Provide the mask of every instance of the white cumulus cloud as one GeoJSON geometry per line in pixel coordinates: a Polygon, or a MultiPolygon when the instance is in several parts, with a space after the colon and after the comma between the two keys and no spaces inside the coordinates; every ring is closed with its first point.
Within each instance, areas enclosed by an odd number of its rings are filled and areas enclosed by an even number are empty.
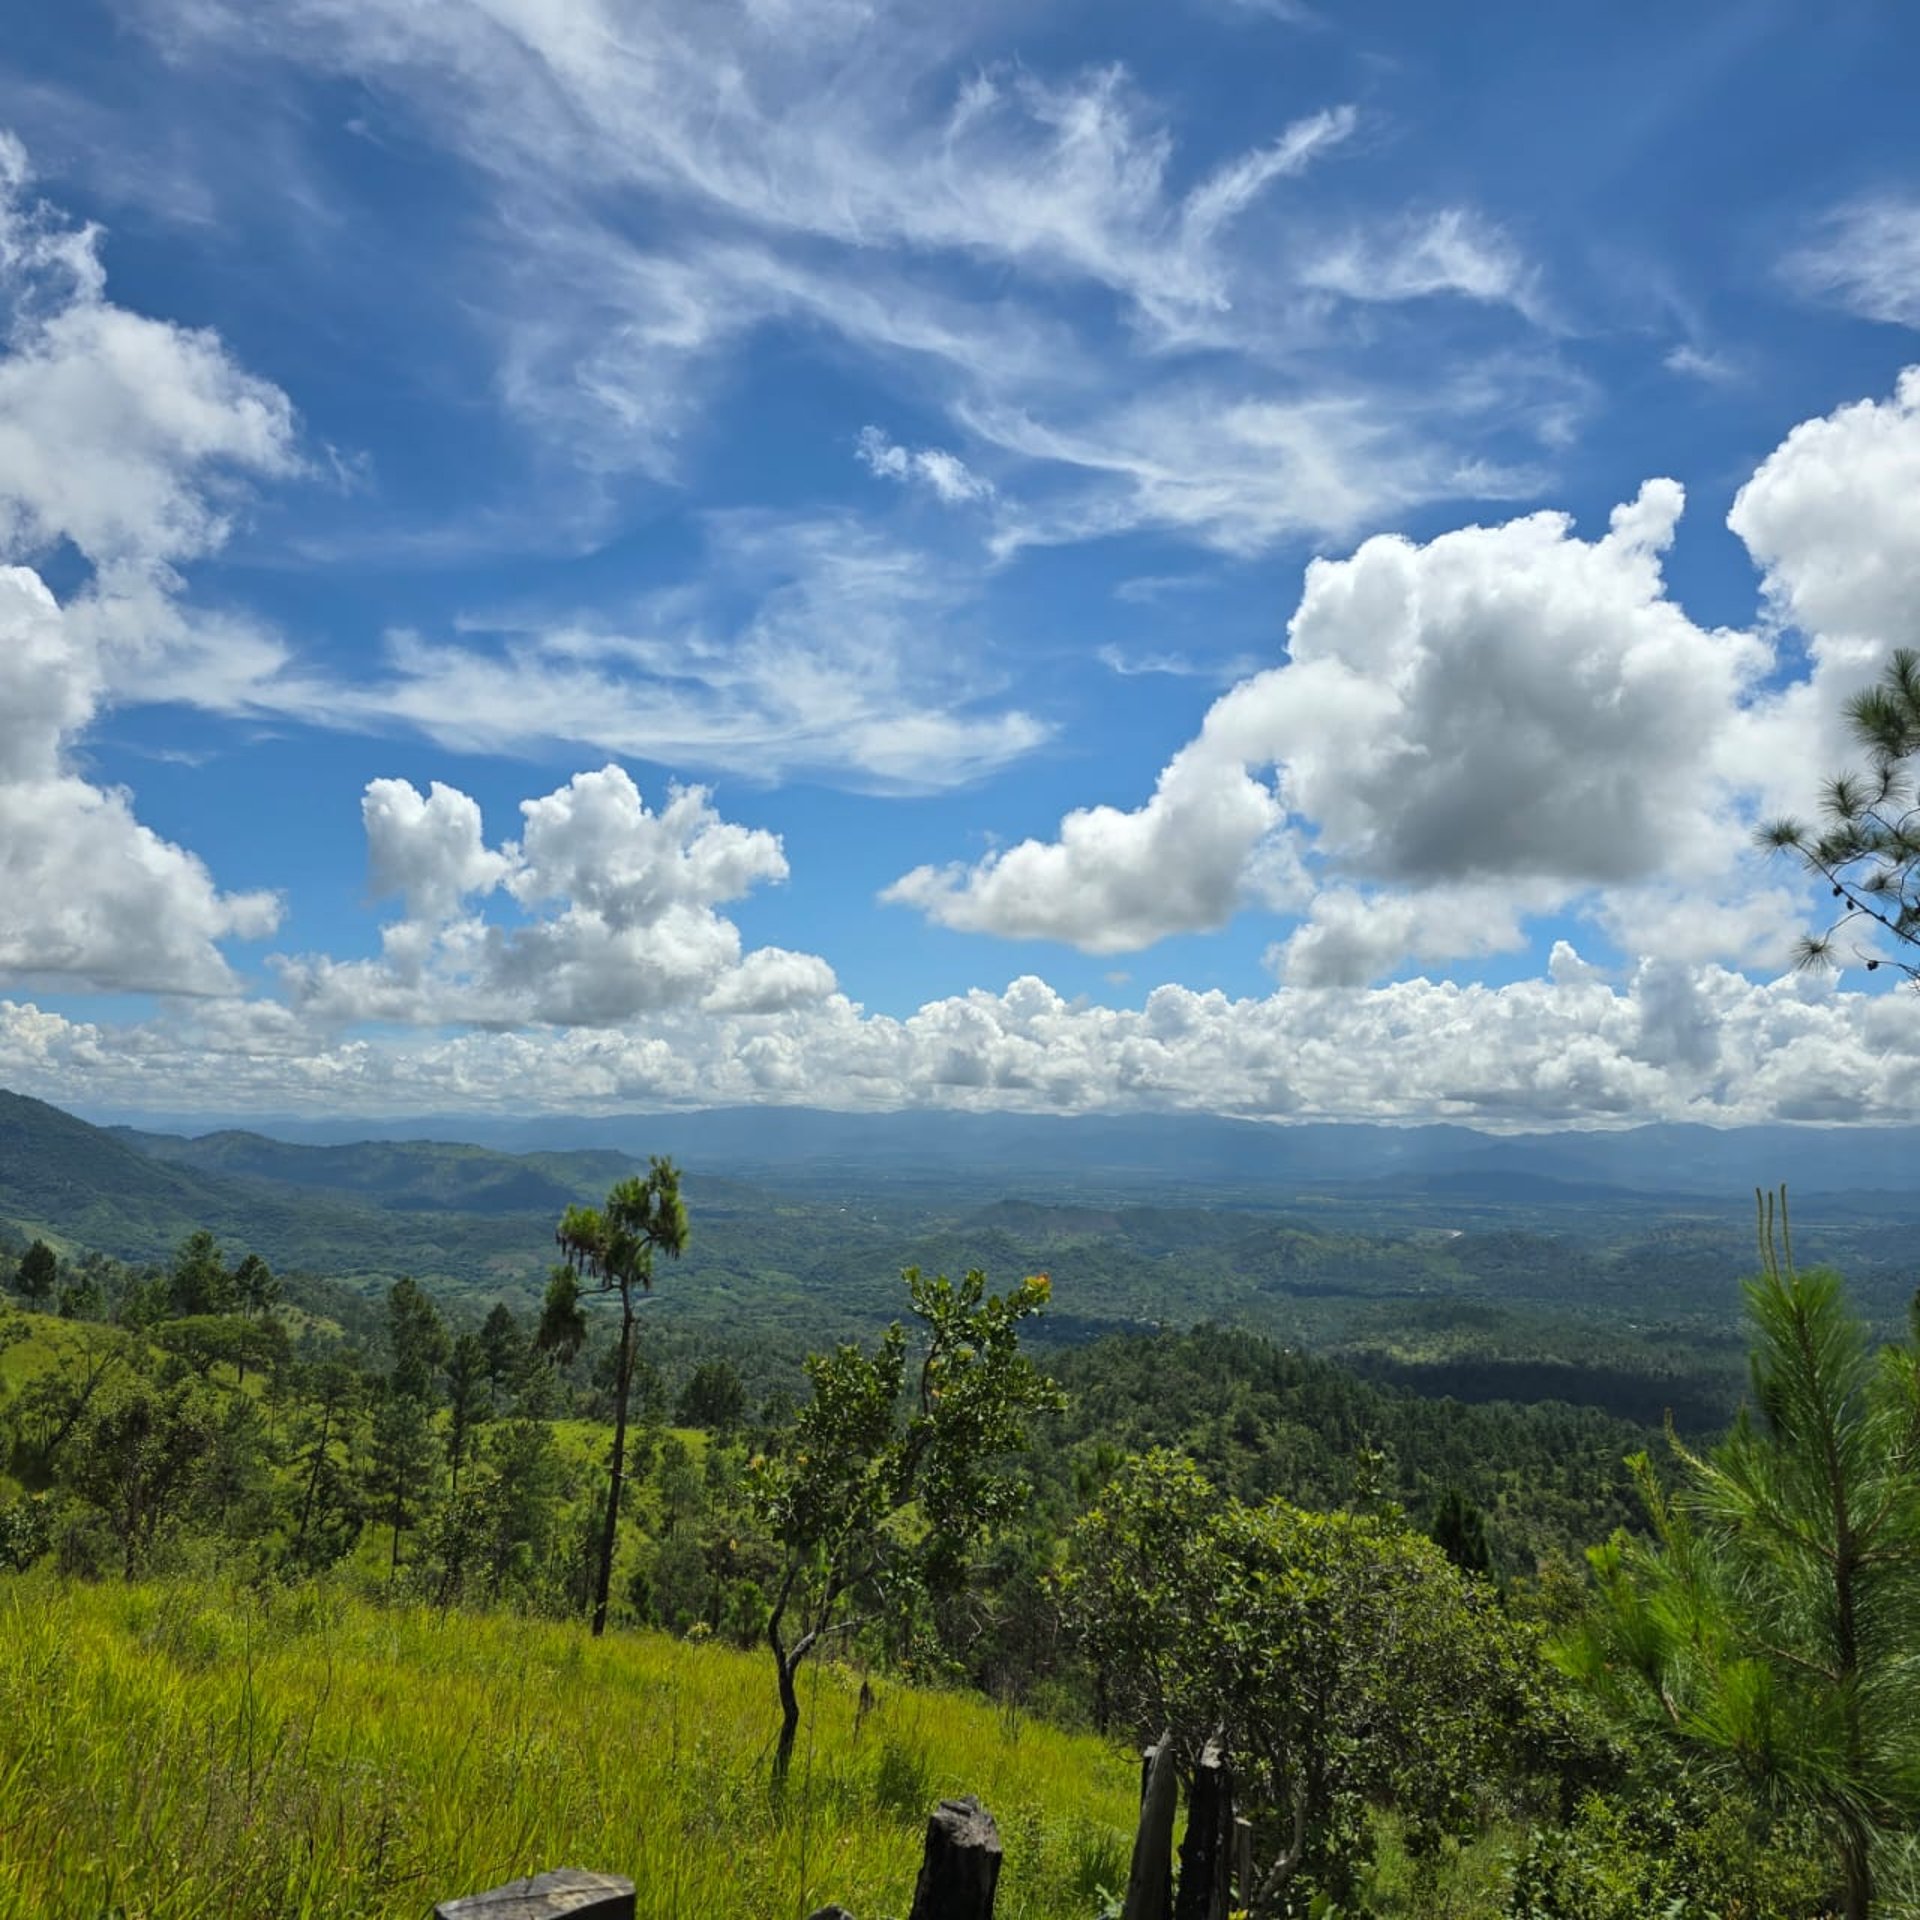
{"type": "Polygon", "coordinates": [[[25,152],[0,131],[0,660],[0,976],[113,989],[215,994],[235,984],[218,942],[267,935],[280,918],[273,895],[221,893],[201,860],[142,825],[128,793],[87,779],[79,747],[129,668],[176,642],[191,627],[175,566],[222,544],[242,479],[294,470],[292,411],[279,391],[243,372],[215,336],[151,320],[110,302],[97,231],[75,227],[32,197],[25,152]],[[65,544],[89,570],[62,606],[28,562],[65,544]]]}
{"type": "Polygon", "coordinates": [[[74,770],[71,745],[95,712],[100,683],[88,648],[76,639],[53,595],[29,568],[0,566],[0,978],[117,990],[213,993],[231,990],[235,980],[216,943],[230,937],[264,937],[279,923],[279,904],[270,893],[222,894],[199,859],[139,823],[126,792],[93,784],[74,770]]]}
{"type": "Polygon", "coordinates": [[[1701,768],[1772,656],[1752,635],[1698,628],[1666,594],[1660,563],[1684,504],[1676,484],[1653,480],[1590,542],[1553,512],[1444,534],[1425,544],[1377,535],[1347,559],[1312,561],[1289,631],[1289,659],[1225,693],[1139,809],[1091,808],[1066,816],[1055,840],[1030,840],[966,868],[917,868],[888,893],[950,925],[1012,937],[1047,935],[1105,954],[1220,925],[1248,900],[1304,905],[1309,865],[1324,889],[1283,955],[1314,981],[1367,979],[1412,954],[1438,961],[1520,945],[1518,913],[1548,908],[1580,892],[1723,863],[1741,838],[1726,784],[1701,768]]]}
{"type": "Polygon", "coordinates": [[[424,796],[406,780],[376,779],[362,798],[375,892],[402,898],[405,914],[383,930],[380,958],[345,962],[322,956],[281,963],[290,1001],[303,1017],[330,1028],[370,1020],[415,1026],[466,1025],[504,1029],[532,1023],[603,1028],[706,998],[716,1010],[743,1015],[787,1010],[834,992],[832,969],[814,956],[767,948],[743,956],[738,928],[717,909],[788,875],[778,837],[721,819],[703,788],[674,788],[656,813],[623,768],[609,765],[521,805],[521,838],[490,848],[476,801],[439,782],[424,796]],[[487,918],[485,902],[499,894],[519,904],[520,917],[487,918]]]}
{"type": "Polygon", "coordinates": [[[683,1003],[616,1027],[412,1033],[382,1045],[316,1031],[296,1013],[262,1003],[219,1003],[181,1019],[115,1027],[72,1020],[25,1002],[0,1000],[0,1082],[58,1099],[82,1084],[93,1103],[140,1108],[399,1114],[471,1109],[569,1113],[765,1101],[854,1110],[928,1106],[1021,1111],[1202,1111],[1275,1119],[1452,1119],[1495,1128],[1612,1124],[1656,1118],[1739,1125],[1773,1119],[1909,1121],[1920,1097],[1920,1028],[1903,999],[1844,992],[1798,975],[1760,983],[1718,966],[1649,961],[1616,980],[1561,945],[1549,977],[1494,987],[1415,979],[1364,991],[1286,987],[1257,999],[1162,985],[1133,1011],[1067,999],[1037,977],[928,1002],[902,1019],[870,1013],[839,994],[740,1015],[683,1003]]]}

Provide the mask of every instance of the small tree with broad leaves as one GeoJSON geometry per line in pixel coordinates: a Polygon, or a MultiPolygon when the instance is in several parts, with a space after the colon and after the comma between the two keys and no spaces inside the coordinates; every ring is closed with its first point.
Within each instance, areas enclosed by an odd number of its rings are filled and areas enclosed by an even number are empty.
{"type": "Polygon", "coordinates": [[[951,1589],[963,1578],[974,1548],[1016,1510],[1025,1488],[1007,1469],[1007,1457],[1025,1447],[1027,1417],[1062,1404],[1058,1390],[1018,1351],[1018,1325],[1045,1306],[1051,1289],[1046,1275],[1031,1276],[1003,1295],[990,1295],[978,1269],[957,1283],[908,1268],[903,1275],[919,1323],[917,1375],[903,1414],[910,1356],[908,1332],[896,1321],[870,1353],[851,1343],[806,1361],[813,1394],[778,1447],[750,1463],[749,1493],[754,1512],[780,1555],[764,1634],[776,1667],[781,1726],[773,1763],[776,1785],[787,1776],[802,1714],[795,1679],[803,1663],[831,1637],[846,1635],[919,1592],[951,1589]]]}
{"type": "Polygon", "coordinates": [[[1346,1901],[1373,1842],[1373,1814],[1392,1809],[1416,1859],[1478,1829],[1486,1798],[1544,1749],[1556,1726],[1525,1638],[1507,1622],[1491,1583],[1463,1575],[1435,1545],[1389,1515],[1307,1512],[1278,1499],[1250,1507],[1216,1491],[1190,1459],[1162,1449],[1127,1462],[1077,1524],[1058,1584],[1065,1611],[1111,1713],[1136,1737],[1171,1736],[1176,1764],[1189,1782],[1205,1748],[1215,1744],[1231,1770],[1237,1798],[1253,1821],[1257,1871],[1244,1903],[1256,1917],[1298,1911],[1302,1880],[1322,1899],[1346,1901]]]}
{"type": "Polygon", "coordinates": [[[638,1299],[650,1293],[655,1254],[679,1257],[690,1232],[674,1163],[655,1156],[646,1177],[625,1179],[610,1190],[604,1208],[569,1207],[555,1234],[564,1258],[550,1278],[537,1339],[542,1348],[569,1358],[584,1341],[583,1293],[619,1297],[621,1325],[615,1388],[616,1418],[608,1497],[602,1524],[591,1632],[600,1637],[606,1624],[624,1473],[638,1299]]]}
{"type": "Polygon", "coordinates": [[[1888,963],[1920,985],[1920,794],[1911,767],[1920,750],[1920,651],[1903,647],[1894,652],[1877,684],[1852,698],[1846,709],[1849,730],[1868,758],[1867,770],[1843,773],[1826,783],[1819,826],[1788,816],[1763,823],[1756,836],[1763,849],[1793,854],[1828,886],[1839,911],[1827,929],[1802,937],[1796,958],[1803,968],[1836,965],[1836,944],[1845,928],[1874,929],[1891,953],[1861,956],[1868,971],[1888,963]]]}

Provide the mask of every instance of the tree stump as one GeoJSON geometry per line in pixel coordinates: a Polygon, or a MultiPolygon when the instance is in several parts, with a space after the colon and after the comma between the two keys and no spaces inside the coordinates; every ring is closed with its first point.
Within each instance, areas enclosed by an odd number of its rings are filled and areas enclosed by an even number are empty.
{"type": "Polygon", "coordinates": [[[1160,1741],[1147,1751],[1142,1805],[1121,1920],[1169,1920],[1172,1890],[1172,1843],[1178,1796],[1178,1776],[1170,1733],[1163,1733],[1160,1741]]]}
{"type": "Polygon", "coordinates": [[[433,1909],[433,1920],[554,1920],[561,1915],[576,1920],[635,1920],[635,1889],[630,1879],[576,1868],[560,1868],[485,1892],[442,1902],[433,1909]]]}
{"type": "Polygon", "coordinates": [[[1187,1827],[1180,1853],[1180,1872],[1173,1920],[1225,1920],[1229,1910],[1235,1827],[1231,1776],[1217,1746],[1209,1742],[1196,1768],[1190,1792],[1187,1827]]]}
{"type": "Polygon", "coordinates": [[[942,1800],[929,1820],[922,1863],[909,1920],[991,1920],[1003,1851],[994,1820],[975,1797],[942,1800]]]}

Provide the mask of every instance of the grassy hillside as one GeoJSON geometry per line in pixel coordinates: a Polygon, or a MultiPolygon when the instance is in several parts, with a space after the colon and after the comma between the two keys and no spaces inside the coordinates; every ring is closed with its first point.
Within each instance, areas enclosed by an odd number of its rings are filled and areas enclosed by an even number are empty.
{"type": "Polygon", "coordinates": [[[0,1918],[41,1920],[115,1913],[161,1920],[231,1914],[417,1920],[433,1901],[556,1864],[589,1865],[632,1875],[648,1920],[791,1920],[835,1899],[863,1916],[907,1910],[926,1813],[941,1794],[977,1791],[999,1820],[1007,1855],[999,1911],[1011,1920],[1083,1919],[1125,1876],[1136,1765],[1123,1753],[972,1701],[882,1684],[876,1710],[856,1721],[857,1678],[828,1669],[805,1681],[808,1719],[786,1804],[772,1804],[764,1781],[773,1710],[766,1662],[747,1654],[650,1635],[616,1635],[594,1645],[581,1627],[367,1608],[323,1587],[258,1597],[203,1586],[81,1587],[36,1574],[0,1578],[0,1918]]]}

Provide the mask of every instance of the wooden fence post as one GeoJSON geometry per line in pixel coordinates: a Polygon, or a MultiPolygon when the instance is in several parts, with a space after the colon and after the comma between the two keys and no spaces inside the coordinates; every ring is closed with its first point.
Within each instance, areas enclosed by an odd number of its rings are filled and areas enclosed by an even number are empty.
{"type": "Polygon", "coordinates": [[[929,1821],[910,1920],[991,1920],[1003,1851],[994,1820],[975,1796],[941,1801],[929,1821]]]}
{"type": "Polygon", "coordinates": [[[492,1890],[439,1903],[433,1910],[433,1920],[561,1920],[635,1920],[635,1890],[632,1882],[622,1877],[579,1869],[564,1868],[523,1879],[492,1890]]]}
{"type": "Polygon", "coordinates": [[[1237,1902],[1242,1909],[1250,1909],[1256,1892],[1254,1880],[1253,1830],[1251,1821],[1244,1818],[1234,1818],[1232,1835],[1234,1880],[1237,1902]]]}
{"type": "Polygon", "coordinates": [[[1121,1920],[1169,1920],[1172,1888],[1172,1838],[1178,1798],[1178,1776],[1170,1730],[1145,1755],[1142,1805],[1121,1920]]]}
{"type": "Polygon", "coordinates": [[[1231,1776],[1218,1746],[1209,1741],[1196,1768],[1191,1787],[1186,1831],[1180,1852],[1180,1872],[1173,1920],[1225,1920],[1230,1906],[1230,1881],[1235,1827],[1231,1776]]]}

